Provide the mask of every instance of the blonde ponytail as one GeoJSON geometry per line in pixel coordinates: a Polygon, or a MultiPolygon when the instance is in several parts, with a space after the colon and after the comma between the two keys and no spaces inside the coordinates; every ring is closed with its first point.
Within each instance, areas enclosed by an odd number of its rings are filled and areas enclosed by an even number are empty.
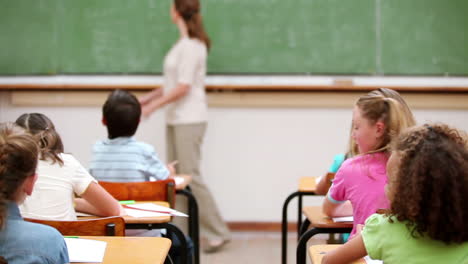
{"type": "Polygon", "coordinates": [[[361,111],[363,116],[373,124],[379,121],[384,123],[385,127],[382,140],[375,150],[371,151],[371,153],[389,151],[390,143],[405,129],[415,125],[414,119],[410,109],[408,108],[406,103],[400,95],[396,91],[386,88],[382,88],[373,91],[359,98],[356,104],[361,111]]]}

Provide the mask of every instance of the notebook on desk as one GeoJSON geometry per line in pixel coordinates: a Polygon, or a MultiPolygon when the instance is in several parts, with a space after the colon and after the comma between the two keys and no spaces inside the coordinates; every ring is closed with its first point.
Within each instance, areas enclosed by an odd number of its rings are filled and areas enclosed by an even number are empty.
{"type": "Polygon", "coordinates": [[[76,262],[81,262],[102,263],[103,261],[107,245],[107,243],[103,241],[94,240],[77,238],[69,238],[65,237],[64,239],[66,243],[68,249],[69,259],[71,263],[76,262]]]}

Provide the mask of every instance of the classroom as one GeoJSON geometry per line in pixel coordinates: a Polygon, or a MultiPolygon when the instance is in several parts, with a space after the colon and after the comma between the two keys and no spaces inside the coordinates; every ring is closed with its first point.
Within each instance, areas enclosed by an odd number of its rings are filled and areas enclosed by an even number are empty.
{"type": "MultiPolygon", "coordinates": [[[[221,214],[236,239],[236,234],[257,233],[278,235],[275,248],[265,262],[258,256],[255,263],[279,263],[281,259],[280,240],[282,206],[287,196],[297,190],[299,179],[308,176],[318,177],[326,173],[335,155],[346,151],[352,120],[353,105],[360,96],[383,86],[399,92],[408,104],[418,124],[441,122],[468,132],[468,38],[465,32],[468,27],[468,2],[461,0],[440,1],[436,0],[393,1],[375,0],[341,1],[337,0],[298,0],[293,2],[278,0],[201,0],[203,23],[213,45],[207,56],[207,73],[205,81],[208,123],[202,146],[201,173],[215,200],[221,214]]],[[[94,143],[107,137],[106,127],[102,125],[102,106],[112,89],[123,89],[141,97],[150,91],[164,87],[163,65],[164,57],[178,37],[178,30],[171,22],[170,11],[172,0],[127,1],[16,0],[0,2],[0,123],[13,122],[23,113],[43,113],[52,120],[65,145],[65,153],[71,153],[85,168],[89,168],[94,143]]],[[[134,137],[153,146],[162,161],[168,163],[165,110],[158,110],[142,120],[134,137]]],[[[288,262],[295,262],[297,201],[293,200],[288,208],[289,234],[294,237],[289,247],[288,262]]],[[[321,206],[324,196],[305,196],[303,206],[321,206]]],[[[202,263],[222,263],[211,257],[202,255],[202,263]]],[[[254,263],[248,256],[238,255],[237,262],[254,263]]]]}

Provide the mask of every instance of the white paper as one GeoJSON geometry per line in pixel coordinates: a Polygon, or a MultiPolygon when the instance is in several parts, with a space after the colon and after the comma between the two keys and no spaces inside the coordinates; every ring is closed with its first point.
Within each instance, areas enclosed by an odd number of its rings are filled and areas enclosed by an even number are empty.
{"type": "Polygon", "coordinates": [[[383,261],[379,260],[375,260],[371,259],[368,255],[364,257],[364,261],[365,260],[367,264],[383,264],[383,261]]]}
{"type": "Polygon", "coordinates": [[[352,222],[354,221],[353,216],[345,216],[343,217],[334,217],[332,218],[333,222],[352,222]]]}
{"type": "Polygon", "coordinates": [[[85,239],[75,238],[64,238],[68,249],[69,258],[70,262],[83,262],[102,263],[104,256],[107,244],[107,242],[102,241],[85,239]]]}
{"type": "Polygon", "coordinates": [[[154,204],[155,203],[143,203],[139,204],[134,204],[126,205],[129,207],[138,208],[138,209],[126,208],[125,209],[127,215],[134,217],[150,217],[169,216],[167,215],[175,216],[179,216],[188,217],[188,215],[170,208],[154,204]],[[152,211],[159,211],[161,212],[150,212],[152,211]],[[151,210],[151,211],[143,211],[145,210],[151,210]],[[162,212],[169,212],[167,213],[160,213],[162,212]],[[144,209],[144,210],[137,210],[139,209],[144,209]]]}
{"type": "Polygon", "coordinates": [[[179,185],[181,185],[184,181],[185,179],[183,177],[177,176],[172,177],[174,178],[176,186],[179,185]]]}

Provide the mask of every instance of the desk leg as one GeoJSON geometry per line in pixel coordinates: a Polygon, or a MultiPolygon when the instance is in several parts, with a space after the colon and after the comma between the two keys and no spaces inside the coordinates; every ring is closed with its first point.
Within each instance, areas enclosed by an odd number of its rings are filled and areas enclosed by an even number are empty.
{"type": "Polygon", "coordinates": [[[297,224],[297,240],[299,240],[300,236],[301,235],[300,228],[302,224],[302,197],[303,197],[302,193],[299,193],[298,198],[298,207],[297,224]]]}
{"type": "Polygon", "coordinates": [[[311,223],[309,219],[305,219],[300,228],[299,235],[299,237],[298,242],[300,238],[305,232],[306,232],[309,227],[311,223]]]}
{"type": "MultiPolygon", "coordinates": [[[[302,192],[299,191],[291,193],[284,202],[282,210],[281,243],[282,247],[281,248],[281,262],[282,264],[286,264],[287,262],[287,229],[288,221],[287,210],[290,202],[294,197],[299,196],[300,198],[300,202],[298,205],[298,217],[299,215],[298,221],[302,221],[302,196],[307,195],[315,195],[315,193],[311,192],[302,192]]],[[[301,225],[302,224],[298,223],[298,234],[300,231],[299,229],[301,225]]],[[[299,239],[300,235],[299,233],[298,235],[298,239],[299,239]]]]}
{"type": "Polygon", "coordinates": [[[195,198],[191,192],[187,190],[177,190],[176,194],[180,194],[185,196],[188,200],[189,220],[188,219],[189,225],[189,235],[192,239],[194,244],[194,264],[199,264],[200,262],[200,257],[199,222],[198,205],[195,198]]]}
{"type": "MultiPolygon", "coordinates": [[[[306,264],[306,262],[307,248],[306,248],[308,240],[313,236],[320,233],[346,233],[351,231],[353,229],[349,228],[313,228],[311,229],[306,231],[300,238],[297,246],[296,257],[296,263],[299,264],[306,264]]],[[[305,223],[306,222],[304,222],[303,227],[305,223]]]]}

